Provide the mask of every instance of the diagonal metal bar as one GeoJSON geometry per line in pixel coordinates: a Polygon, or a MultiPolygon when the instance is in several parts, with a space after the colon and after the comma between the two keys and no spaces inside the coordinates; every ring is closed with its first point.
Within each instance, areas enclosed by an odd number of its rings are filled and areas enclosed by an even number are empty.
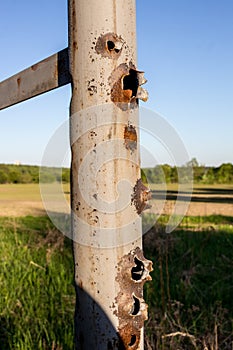
{"type": "Polygon", "coordinates": [[[71,82],[69,70],[69,65],[68,48],[67,48],[51,56],[3,81],[0,84],[0,110],[31,98],[67,84],[71,82]]]}

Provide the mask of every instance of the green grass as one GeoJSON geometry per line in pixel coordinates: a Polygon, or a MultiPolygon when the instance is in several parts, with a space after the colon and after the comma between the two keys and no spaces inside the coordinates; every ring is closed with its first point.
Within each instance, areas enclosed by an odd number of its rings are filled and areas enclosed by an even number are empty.
{"type": "Polygon", "coordinates": [[[152,345],[152,349],[200,349],[228,350],[232,349],[233,339],[233,245],[233,233],[232,218],[226,218],[210,216],[205,218],[191,218],[187,218],[186,226],[188,222],[195,223],[201,221],[212,224],[218,223],[219,227],[210,227],[201,231],[186,230],[180,228],[171,234],[166,234],[161,226],[152,229],[145,239],[147,248],[146,256],[154,261],[153,282],[145,285],[145,295],[149,304],[150,318],[147,324],[147,338],[152,345]],[[223,218],[224,225],[220,222],[223,218]]]}
{"type": "MultiPolygon", "coordinates": [[[[169,235],[164,232],[165,216],[144,236],[145,256],[154,262],[153,281],[145,283],[145,297],[149,307],[149,319],[146,324],[145,349],[182,350],[202,349],[213,350],[231,350],[233,342],[233,226],[232,217],[218,216],[213,215],[208,217],[186,217],[178,229],[169,235]]],[[[71,242],[60,234],[53,226],[47,217],[28,217],[19,218],[0,218],[0,336],[0,350],[7,350],[69,350],[73,349],[73,321],[75,298],[73,284],[73,264],[71,242]]]]}
{"type": "Polygon", "coordinates": [[[58,233],[52,226],[47,218],[27,217],[19,219],[0,219],[0,263],[1,267],[0,284],[1,288],[0,309],[0,350],[18,349],[22,350],[41,349],[72,349],[73,339],[74,292],[72,283],[73,271],[73,265],[70,242],[58,233]]]}
{"type": "MultiPolygon", "coordinates": [[[[0,184],[0,199],[3,200],[12,201],[10,200],[17,201],[15,200],[22,201],[41,201],[40,187],[39,184],[0,184]]],[[[57,186],[57,183],[53,183],[51,184],[43,184],[44,187],[47,186],[49,190],[49,188],[53,188],[53,186],[57,186]]],[[[63,187],[65,192],[69,192],[69,184],[62,184],[63,187]]]]}
{"type": "Polygon", "coordinates": [[[1,183],[0,188],[0,196],[1,200],[12,200],[35,201],[39,201],[41,200],[39,186],[38,184],[6,184],[2,185],[1,183]]]}

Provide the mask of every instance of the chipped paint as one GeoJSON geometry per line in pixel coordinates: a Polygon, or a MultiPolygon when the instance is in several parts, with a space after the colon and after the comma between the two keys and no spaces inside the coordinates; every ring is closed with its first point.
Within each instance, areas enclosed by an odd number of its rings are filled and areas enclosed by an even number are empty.
{"type": "Polygon", "coordinates": [[[134,185],[133,193],[131,201],[131,203],[135,205],[136,209],[138,214],[141,214],[144,209],[150,208],[149,201],[151,198],[151,191],[143,184],[142,179],[138,179],[135,186],[134,185]]]}
{"type": "Polygon", "coordinates": [[[145,258],[141,249],[138,247],[123,256],[118,265],[118,274],[116,279],[119,284],[120,290],[116,299],[116,302],[118,306],[116,313],[119,319],[119,326],[118,331],[126,349],[130,349],[135,350],[139,349],[141,338],[141,332],[144,322],[147,318],[147,307],[148,307],[143,298],[143,287],[145,282],[151,280],[150,272],[152,271],[152,262],[146,259],[145,258]],[[144,272],[140,274],[140,279],[134,278],[135,274],[138,270],[138,263],[140,260],[140,264],[139,270],[144,272]]]}
{"type": "Polygon", "coordinates": [[[129,124],[126,127],[125,125],[124,133],[125,147],[132,152],[134,152],[137,148],[137,134],[136,129],[133,125],[129,124]]]}
{"type": "Polygon", "coordinates": [[[87,89],[90,95],[91,96],[92,96],[97,93],[97,86],[95,82],[95,79],[90,79],[92,80],[88,81],[87,89]]]}

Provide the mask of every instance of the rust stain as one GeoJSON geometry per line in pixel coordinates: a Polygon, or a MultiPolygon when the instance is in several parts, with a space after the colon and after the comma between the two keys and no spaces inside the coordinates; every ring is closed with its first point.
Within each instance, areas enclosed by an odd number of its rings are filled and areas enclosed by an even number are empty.
{"type": "Polygon", "coordinates": [[[110,127],[108,135],[108,136],[109,141],[112,137],[112,127],[110,127]]]}
{"type": "Polygon", "coordinates": [[[73,49],[76,50],[77,50],[78,46],[77,42],[75,40],[72,45],[73,45],[73,49]]]}
{"type": "Polygon", "coordinates": [[[137,350],[139,347],[141,335],[141,330],[147,317],[147,305],[143,298],[143,286],[146,281],[151,280],[151,276],[149,274],[152,270],[152,262],[144,258],[142,250],[138,247],[123,256],[118,265],[118,272],[116,280],[118,282],[120,291],[116,299],[118,309],[115,313],[119,320],[119,326],[118,331],[126,350],[127,349],[137,350]],[[140,261],[143,266],[143,273],[139,281],[133,278],[132,270],[137,268],[137,263],[134,261],[140,261]]]}
{"type": "Polygon", "coordinates": [[[135,205],[137,212],[140,215],[144,209],[150,208],[150,206],[148,202],[151,198],[151,193],[149,189],[143,184],[142,179],[138,179],[135,186],[134,185],[133,193],[131,201],[131,203],[135,205]]]}
{"type": "Polygon", "coordinates": [[[83,289],[83,283],[81,279],[79,282],[79,288],[82,289],[83,289]]]}
{"type": "Polygon", "coordinates": [[[101,35],[98,39],[95,48],[97,54],[101,54],[102,57],[106,57],[112,59],[117,59],[120,55],[122,51],[125,42],[124,41],[121,37],[114,33],[106,33],[108,34],[101,35]]]}
{"type": "Polygon", "coordinates": [[[40,64],[35,64],[31,66],[31,68],[34,72],[35,71],[38,69],[38,65],[40,64]]]}
{"type": "Polygon", "coordinates": [[[127,125],[126,127],[125,125],[124,134],[125,144],[126,148],[132,152],[136,150],[137,148],[137,135],[136,128],[132,125],[127,125]]]}
{"type": "Polygon", "coordinates": [[[21,80],[20,76],[18,79],[17,77],[17,82],[18,88],[20,88],[21,80]]]}
{"type": "Polygon", "coordinates": [[[109,83],[111,87],[111,99],[117,106],[123,110],[126,110],[130,108],[136,108],[138,105],[138,99],[146,101],[148,97],[147,91],[140,86],[145,84],[146,80],[144,77],[144,72],[138,71],[131,61],[129,65],[125,63],[120,64],[112,73],[109,79],[109,83]]]}

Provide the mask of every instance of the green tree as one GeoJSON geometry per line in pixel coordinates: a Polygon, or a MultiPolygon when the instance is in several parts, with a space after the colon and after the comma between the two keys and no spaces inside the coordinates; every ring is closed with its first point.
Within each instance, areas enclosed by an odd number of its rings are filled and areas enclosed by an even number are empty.
{"type": "Polygon", "coordinates": [[[166,183],[170,183],[171,181],[171,172],[172,174],[171,166],[167,164],[163,164],[161,167],[164,175],[165,181],[166,183]]]}
{"type": "Polygon", "coordinates": [[[207,184],[212,184],[216,182],[216,178],[215,173],[213,167],[209,167],[206,172],[203,176],[203,182],[207,184]]]}
{"type": "Polygon", "coordinates": [[[8,177],[6,173],[2,170],[0,170],[0,184],[4,184],[8,182],[8,177]]]}
{"type": "Polygon", "coordinates": [[[9,182],[12,183],[20,183],[22,179],[21,180],[21,175],[20,171],[16,170],[11,170],[9,173],[9,182]]]}
{"type": "Polygon", "coordinates": [[[216,168],[217,181],[220,183],[224,183],[224,184],[228,183],[232,183],[233,181],[233,165],[230,163],[225,163],[227,164],[223,164],[218,168],[216,168]]]}
{"type": "Polygon", "coordinates": [[[63,168],[62,171],[62,182],[67,183],[71,182],[70,181],[70,169],[68,168],[63,168]]]}
{"type": "Polygon", "coordinates": [[[170,182],[173,183],[177,183],[178,181],[178,177],[177,166],[176,168],[175,166],[171,168],[170,177],[170,182]]]}

